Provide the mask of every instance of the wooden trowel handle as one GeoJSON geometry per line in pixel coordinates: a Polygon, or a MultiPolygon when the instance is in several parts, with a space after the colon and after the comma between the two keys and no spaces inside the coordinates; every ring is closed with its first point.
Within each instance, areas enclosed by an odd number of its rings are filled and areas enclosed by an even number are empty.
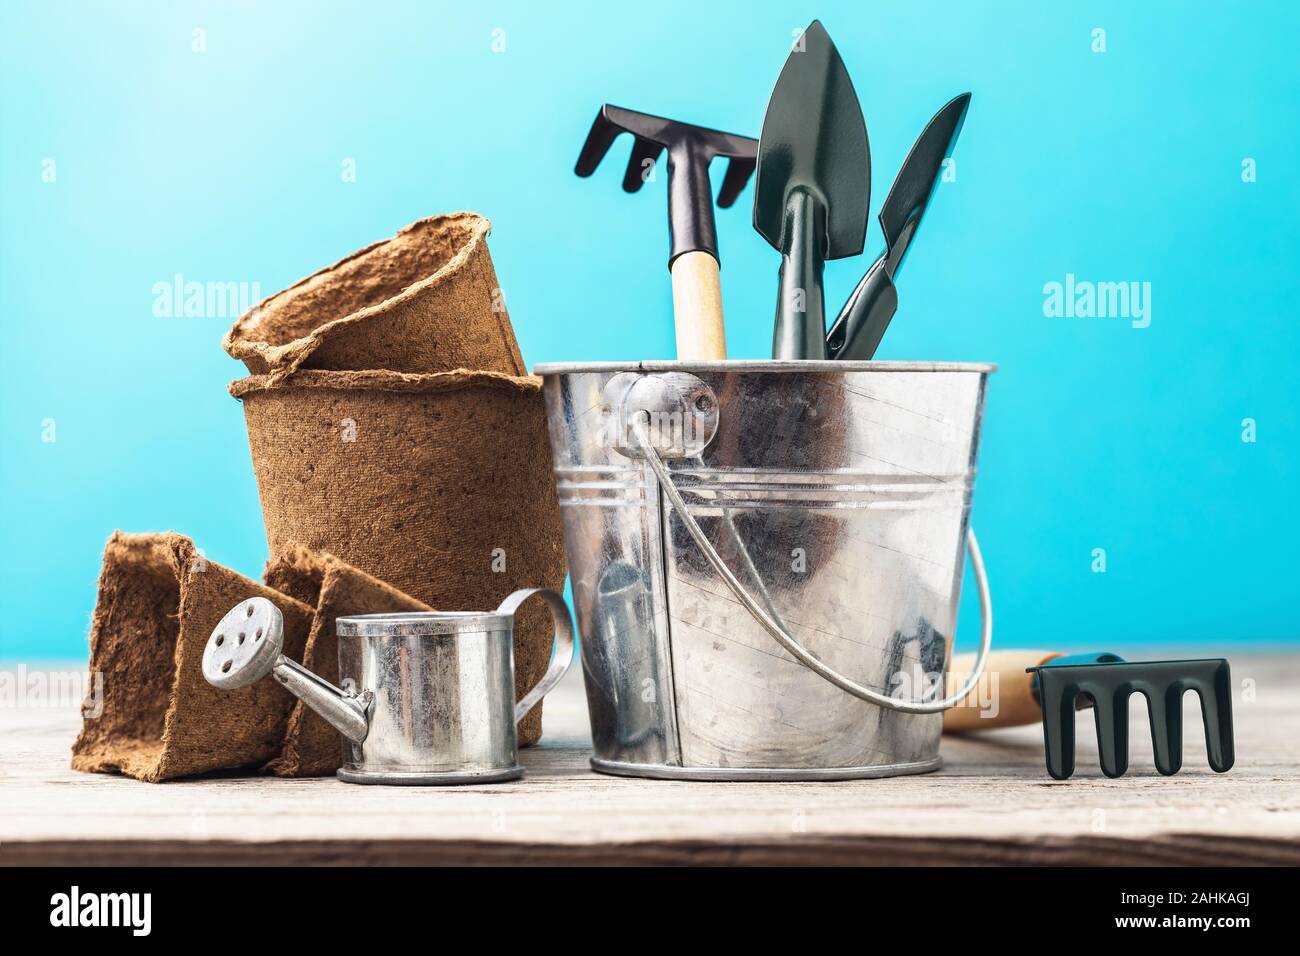
{"type": "MultiPolygon", "coordinates": [[[[955,707],[944,712],[944,733],[958,733],[1034,723],[1041,721],[1042,711],[1032,691],[1033,675],[1025,672],[1026,668],[1038,666],[1063,655],[1059,652],[1024,650],[1009,650],[990,653],[984,676],[977,687],[955,707]]],[[[958,682],[971,671],[976,655],[968,654],[954,657],[948,669],[958,682]]]]}
{"type": "Polygon", "coordinates": [[[718,261],[708,252],[696,250],[681,254],[673,260],[671,267],[676,336],[677,358],[684,361],[722,360],[726,358],[726,351],[718,261]]]}

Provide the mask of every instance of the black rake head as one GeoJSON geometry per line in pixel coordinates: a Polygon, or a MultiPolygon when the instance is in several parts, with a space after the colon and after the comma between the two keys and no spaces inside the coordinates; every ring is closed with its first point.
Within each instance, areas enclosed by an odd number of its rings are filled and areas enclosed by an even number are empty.
{"type": "Polygon", "coordinates": [[[619,134],[632,133],[634,142],[622,183],[625,192],[637,192],[653,175],[658,159],[665,149],[668,153],[669,211],[671,242],[670,262],[685,252],[702,250],[718,258],[708,167],[714,157],[723,157],[729,160],[716,203],[724,209],[733,206],[755,170],[758,140],[605,104],[598,112],[576,163],[575,174],[586,178],[594,172],[619,134]]]}
{"type": "Polygon", "coordinates": [[[1080,695],[1093,701],[1101,768],[1106,777],[1120,777],[1128,770],[1129,698],[1135,691],[1147,697],[1156,766],[1161,774],[1172,775],[1181,770],[1183,734],[1182,698],[1186,691],[1195,690],[1201,701],[1209,765],[1219,774],[1230,770],[1235,760],[1231,702],[1231,679],[1229,663],[1223,659],[1123,662],[1045,665],[1027,670],[1037,675],[1039,697],[1042,708],[1047,770],[1054,779],[1067,780],[1075,770],[1075,704],[1080,695]]]}

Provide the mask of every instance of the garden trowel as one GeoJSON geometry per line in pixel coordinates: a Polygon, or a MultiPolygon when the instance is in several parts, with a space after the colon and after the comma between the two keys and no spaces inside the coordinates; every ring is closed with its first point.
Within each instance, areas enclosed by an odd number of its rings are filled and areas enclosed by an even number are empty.
{"type": "Polygon", "coordinates": [[[870,160],[866,126],[850,77],[832,41],[819,21],[813,21],[794,45],[778,79],[767,108],[759,144],[755,186],[754,227],[782,255],[773,349],[774,359],[825,359],[827,355],[822,273],[824,261],[862,253],[870,204],[870,160]]]}
{"type": "Polygon", "coordinates": [[[880,211],[879,218],[886,244],[885,251],[870,268],[848,299],[827,336],[828,357],[849,360],[870,360],[897,308],[898,299],[893,280],[904,258],[962,127],[971,97],[966,92],[946,104],[931,120],[908,154],[880,211]]]}

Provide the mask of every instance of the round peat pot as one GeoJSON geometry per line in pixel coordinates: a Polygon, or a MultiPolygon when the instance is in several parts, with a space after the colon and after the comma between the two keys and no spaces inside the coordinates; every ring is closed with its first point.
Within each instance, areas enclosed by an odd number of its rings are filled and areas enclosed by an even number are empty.
{"type": "Polygon", "coordinates": [[[938,769],[942,711],[960,701],[979,680],[991,638],[991,612],[978,547],[967,527],[988,365],[827,361],[540,365],[579,630],[598,772],[663,778],[714,780],[784,780],[880,777],[938,769]],[[984,615],[980,653],[971,675],[944,697],[960,592],[964,545],[968,545],[984,615]]]}

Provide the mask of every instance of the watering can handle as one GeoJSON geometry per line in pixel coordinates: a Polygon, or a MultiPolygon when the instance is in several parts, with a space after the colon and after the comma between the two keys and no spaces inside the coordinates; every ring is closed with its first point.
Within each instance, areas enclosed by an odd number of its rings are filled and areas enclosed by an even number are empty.
{"type": "Polygon", "coordinates": [[[856,682],[827,665],[801,645],[774,616],[761,606],[725,564],[689,511],[648,434],[649,415],[640,411],[632,419],[630,431],[636,444],[654,472],[660,487],[669,500],[690,536],[716,572],[750,614],[779,644],[802,664],[829,682],[855,697],[887,709],[910,714],[935,714],[956,706],[976,687],[983,673],[991,645],[993,620],[988,584],[978,544],[973,531],[968,530],[967,543],[978,589],[982,624],[980,647],[970,675],[957,691],[945,698],[934,701],[903,700],[892,697],[856,682]]]}
{"type": "Polygon", "coordinates": [[[555,591],[545,588],[517,590],[505,598],[498,608],[497,613],[514,616],[519,608],[525,601],[534,596],[540,597],[547,605],[555,625],[554,642],[554,653],[545,675],[516,705],[514,715],[517,724],[556,686],[567,671],[572,662],[574,650],[574,629],[571,616],[563,597],[555,591]]]}

